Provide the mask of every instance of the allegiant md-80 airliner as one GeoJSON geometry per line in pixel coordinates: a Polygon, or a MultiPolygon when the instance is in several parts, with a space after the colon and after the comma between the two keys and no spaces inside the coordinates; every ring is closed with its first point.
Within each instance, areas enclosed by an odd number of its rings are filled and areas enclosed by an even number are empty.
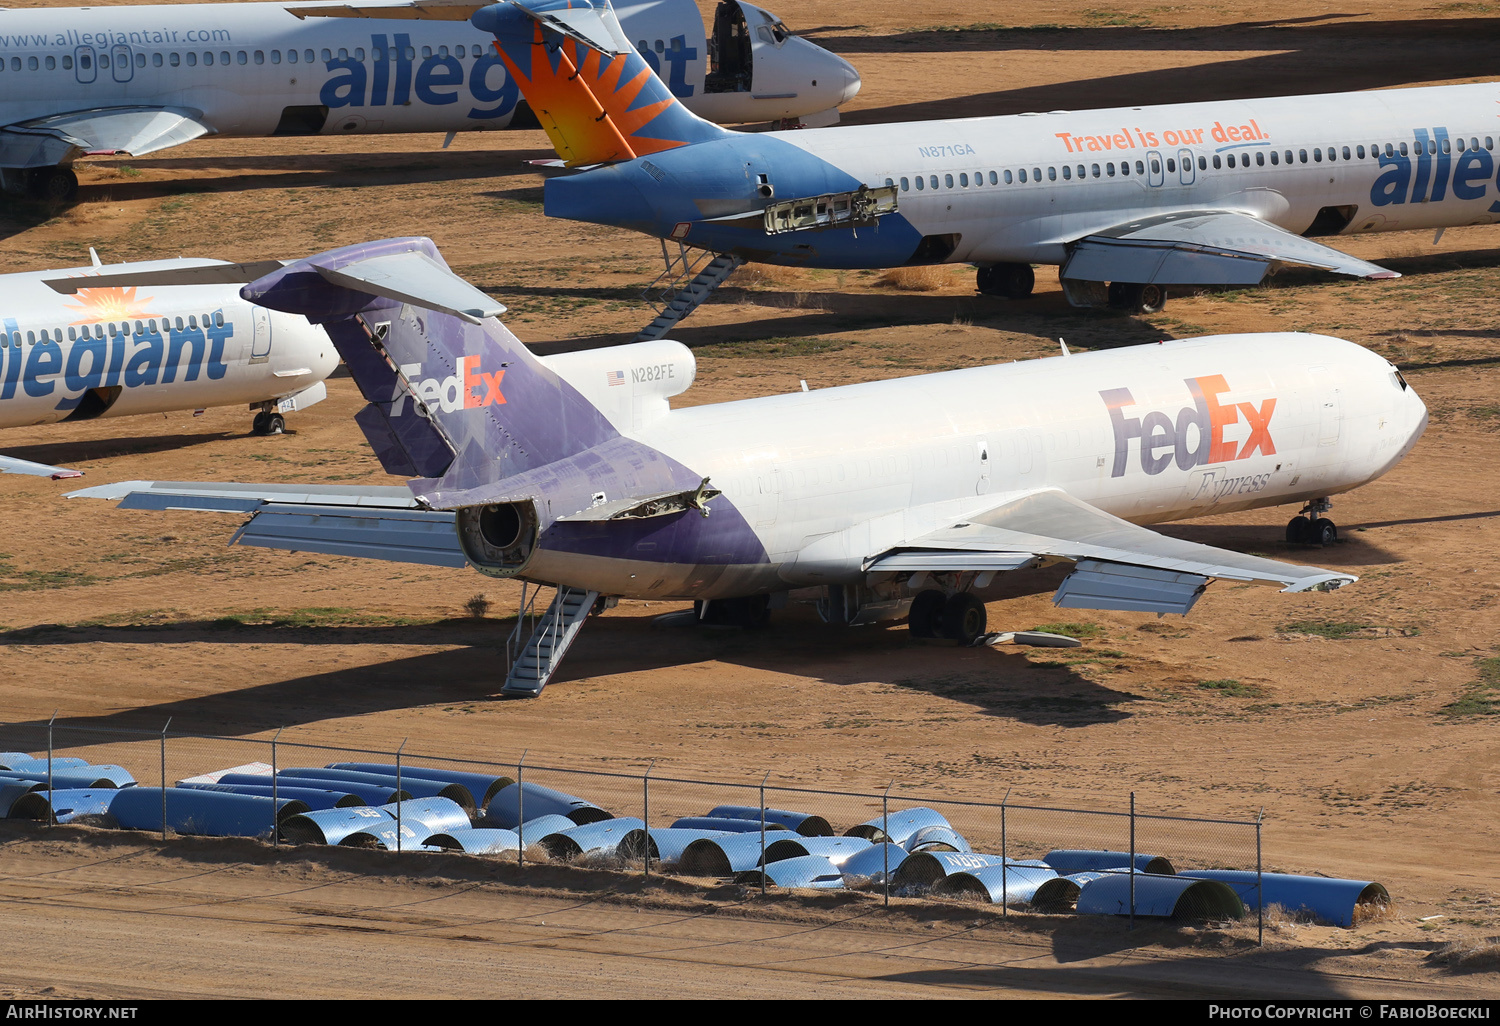
{"type": "MultiPolygon", "coordinates": [[[[517,112],[521,95],[495,51],[493,37],[459,18],[361,22],[302,17],[310,12],[337,17],[350,11],[344,4],[217,3],[0,11],[0,184],[54,200],[70,198],[78,184],[70,164],[81,155],[106,153],[144,154],[209,134],[248,136],[467,131],[536,123],[517,112]]],[[[620,6],[620,19],[645,65],[661,73],[673,95],[698,115],[723,123],[782,121],[825,126],[837,121],[837,107],[858,93],[859,76],[847,62],[792,33],[776,16],[740,0],[725,0],[717,7],[711,36],[692,0],[637,0],[620,6]]]]}
{"type": "Polygon", "coordinates": [[[659,81],[648,86],[654,117],[639,125],[626,116],[645,102],[622,97],[646,70],[604,0],[514,0],[475,11],[472,22],[493,32],[523,91],[581,172],[546,182],[545,214],[633,229],[719,255],[690,290],[699,300],[739,262],[754,261],[827,268],[874,268],[950,262],[977,265],[979,291],[1018,298],[1032,291],[1034,263],[1059,265],[1063,288],[1072,303],[1148,311],[1159,307],[1169,286],[1254,285],[1270,270],[1289,263],[1370,278],[1395,277],[1396,273],[1339,251],[1312,238],[1500,221],[1498,83],[814,129],[794,133],[750,136],[723,131],[678,105],[659,81]],[[603,120],[583,114],[598,107],[610,115],[603,120]]]}
{"type": "MultiPolygon", "coordinates": [[[[287,413],[308,407],[327,396],[323,382],[339,361],[324,329],[301,318],[255,306],[241,299],[237,285],[225,284],[246,268],[267,269],[281,266],[277,261],[242,266],[204,259],[171,259],[0,275],[0,428],[245,404],[256,411],[251,430],[258,434],[280,434],[287,413]],[[119,275],[187,273],[200,283],[147,288],[115,283],[119,275]]],[[[58,477],[79,476],[75,470],[0,456],[0,471],[58,477]]]]}

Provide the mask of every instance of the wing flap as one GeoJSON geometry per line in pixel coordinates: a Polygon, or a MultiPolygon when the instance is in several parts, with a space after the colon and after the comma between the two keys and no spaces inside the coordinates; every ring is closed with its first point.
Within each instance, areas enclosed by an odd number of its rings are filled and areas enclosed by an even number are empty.
{"type": "Polygon", "coordinates": [[[1060,607],[1186,614],[1196,603],[1209,583],[1209,578],[1200,575],[1109,563],[1095,560],[1082,560],[1064,581],[1054,596],[1054,604],[1060,607]]]}
{"type": "Polygon", "coordinates": [[[1191,211],[1145,218],[1092,234],[1074,243],[1061,273],[1063,277],[1077,280],[1186,285],[1248,285],[1258,283],[1272,267],[1285,264],[1305,266],[1353,276],[1377,279],[1399,277],[1398,273],[1356,258],[1243,213],[1228,211],[1191,211]]]}

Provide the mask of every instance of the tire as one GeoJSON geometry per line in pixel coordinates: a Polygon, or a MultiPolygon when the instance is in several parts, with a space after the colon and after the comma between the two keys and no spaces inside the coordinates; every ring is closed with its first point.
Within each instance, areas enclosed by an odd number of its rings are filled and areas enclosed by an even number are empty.
{"type": "Polygon", "coordinates": [[[1296,516],[1289,521],[1286,527],[1285,539],[1288,544],[1297,545],[1308,544],[1308,538],[1309,522],[1306,517],[1296,516]]]}
{"type": "Polygon", "coordinates": [[[269,418],[266,413],[261,412],[255,415],[252,422],[252,434],[258,436],[262,436],[268,433],[268,422],[269,418]]]}
{"type": "Polygon", "coordinates": [[[971,593],[960,593],[949,598],[945,604],[942,615],[942,636],[957,641],[963,645],[970,645],[986,632],[987,612],[984,603],[971,593]]]}
{"type": "Polygon", "coordinates": [[[283,416],[278,413],[273,413],[268,416],[265,434],[272,435],[280,435],[285,433],[285,421],[283,416]]]}
{"type": "Polygon", "coordinates": [[[1132,314],[1149,314],[1158,312],[1164,307],[1166,300],[1166,292],[1162,286],[1155,284],[1142,284],[1123,282],[1111,282],[1108,287],[1108,301],[1110,308],[1132,314]]]}
{"type": "Polygon", "coordinates": [[[76,175],[70,168],[59,166],[35,169],[31,174],[27,190],[33,198],[46,203],[60,204],[73,202],[77,198],[78,182],[76,175]]]}
{"type": "Polygon", "coordinates": [[[935,590],[927,590],[919,593],[913,600],[908,617],[908,627],[914,638],[934,638],[940,635],[942,621],[946,599],[942,592],[935,590]]]}
{"type": "Polygon", "coordinates": [[[1011,299],[1021,299],[1029,297],[1033,293],[1035,282],[1035,274],[1030,264],[1020,263],[1004,263],[981,266],[977,273],[977,287],[979,292],[988,295],[1011,299]]]}
{"type": "Polygon", "coordinates": [[[1309,534],[1309,543],[1324,546],[1335,544],[1338,539],[1337,527],[1331,520],[1321,517],[1311,522],[1309,534]]]}

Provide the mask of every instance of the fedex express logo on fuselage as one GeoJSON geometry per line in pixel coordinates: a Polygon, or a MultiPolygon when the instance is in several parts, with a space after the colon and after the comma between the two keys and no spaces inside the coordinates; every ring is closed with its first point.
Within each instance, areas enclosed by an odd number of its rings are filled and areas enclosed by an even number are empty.
{"type": "Polygon", "coordinates": [[[1140,469],[1148,475],[1160,474],[1174,461],[1179,470],[1245,459],[1256,453],[1271,455],[1277,453],[1269,427],[1278,399],[1270,397],[1261,403],[1226,401],[1220,397],[1231,390],[1222,374],[1184,379],[1193,401],[1173,415],[1158,410],[1132,417],[1126,410],[1137,403],[1127,387],[1099,391],[1112,420],[1115,447],[1111,478],[1126,474],[1132,440],[1137,443],[1140,469]],[[1225,429],[1242,424],[1248,429],[1244,438],[1238,441],[1225,439],[1225,429]]]}
{"type": "MultiPolygon", "coordinates": [[[[491,405],[503,405],[507,401],[501,390],[501,384],[506,372],[503,368],[492,373],[480,370],[481,356],[465,356],[460,362],[460,373],[443,378],[422,378],[423,371],[421,363],[400,365],[400,373],[407,383],[411,394],[430,410],[448,413],[491,405]]],[[[399,415],[400,404],[393,408],[392,415],[399,415]]]]}

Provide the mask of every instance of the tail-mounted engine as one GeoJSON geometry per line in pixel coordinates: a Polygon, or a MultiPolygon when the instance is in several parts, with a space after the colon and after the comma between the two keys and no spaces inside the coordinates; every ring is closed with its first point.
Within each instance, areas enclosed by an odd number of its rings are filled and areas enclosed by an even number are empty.
{"type": "Polygon", "coordinates": [[[456,513],[456,529],[463,552],[477,570],[492,577],[513,577],[523,572],[533,557],[539,540],[540,526],[534,500],[521,501],[460,508],[456,513]]]}

